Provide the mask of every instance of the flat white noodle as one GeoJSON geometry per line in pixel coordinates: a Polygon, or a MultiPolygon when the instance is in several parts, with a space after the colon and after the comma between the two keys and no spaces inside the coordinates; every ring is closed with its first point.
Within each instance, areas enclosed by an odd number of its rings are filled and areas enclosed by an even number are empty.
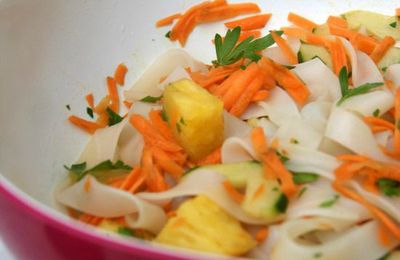
{"type": "Polygon", "coordinates": [[[359,86],[366,83],[384,82],[382,75],[378,68],[371,58],[366,54],[363,52],[356,50],[355,50],[357,58],[357,65],[358,65],[357,69],[356,78],[352,73],[352,77],[354,86],[359,86]]]}
{"type": "Polygon", "coordinates": [[[257,158],[256,154],[252,146],[251,141],[249,137],[241,138],[236,137],[232,137],[225,140],[222,146],[221,152],[222,162],[223,163],[231,163],[242,162],[252,160],[257,158]]]}
{"type": "Polygon", "coordinates": [[[264,118],[256,119],[256,126],[260,127],[263,129],[264,133],[268,139],[272,139],[275,136],[276,132],[279,128],[278,126],[273,123],[267,118],[263,117],[264,118]]]}
{"type": "Polygon", "coordinates": [[[132,166],[138,165],[139,164],[141,159],[141,155],[144,145],[144,141],[143,137],[139,134],[135,134],[131,136],[130,136],[122,141],[121,140],[119,145],[118,152],[118,158],[126,164],[132,166]]]}
{"type": "Polygon", "coordinates": [[[259,102],[255,103],[252,103],[247,109],[240,117],[243,120],[247,120],[253,118],[257,118],[267,116],[267,113],[263,107],[259,105],[259,102]]]}
{"type": "Polygon", "coordinates": [[[354,96],[349,98],[342,103],[340,107],[347,109],[347,110],[356,112],[364,116],[371,116],[378,108],[381,114],[383,114],[390,110],[394,104],[394,97],[392,93],[386,90],[377,90],[368,93],[354,96]]]}
{"type": "Polygon", "coordinates": [[[294,100],[290,97],[286,91],[276,86],[270,93],[270,95],[267,100],[258,102],[255,106],[257,106],[260,108],[251,108],[242,115],[241,119],[246,119],[258,117],[263,116],[268,116],[271,121],[277,125],[280,126],[293,118],[297,118],[300,119],[300,115],[299,110],[294,100]]]}
{"type": "Polygon", "coordinates": [[[385,75],[385,79],[389,80],[393,82],[396,88],[399,88],[400,86],[400,64],[394,64],[390,66],[389,66],[386,71],[385,75]]]}
{"type": "Polygon", "coordinates": [[[330,155],[335,156],[342,154],[348,154],[352,153],[351,151],[340,144],[326,137],[324,137],[321,142],[319,149],[319,151],[330,155]]]}
{"type": "MultiPolygon", "coordinates": [[[[275,241],[270,251],[270,260],[284,260],[288,259],[305,260],[314,259],[318,256],[318,259],[331,260],[337,259],[346,260],[362,259],[365,260],[375,260],[387,253],[387,251],[396,246],[396,243],[392,243],[389,247],[384,246],[379,240],[377,233],[379,229],[379,224],[375,221],[371,221],[365,224],[348,228],[349,224],[347,221],[340,221],[336,219],[322,218],[313,218],[311,219],[302,219],[287,221],[279,227],[280,234],[279,239],[275,241]],[[328,231],[338,233],[331,239],[323,240],[321,244],[308,244],[299,239],[299,237],[314,231],[321,231],[324,233],[328,231]]],[[[268,244],[269,238],[266,242],[268,244]]]]}
{"type": "Polygon", "coordinates": [[[381,132],[375,134],[375,138],[378,144],[384,146],[382,147],[390,148],[391,144],[391,141],[393,137],[393,132],[389,130],[381,132]]]}
{"type": "Polygon", "coordinates": [[[166,222],[167,218],[162,208],[147,202],[145,200],[141,199],[136,196],[124,191],[110,187],[99,182],[93,177],[89,175],[80,181],[65,189],[56,195],[56,200],[60,203],[64,205],[83,212],[100,217],[110,218],[126,216],[127,223],[130,227],[144,229],[156,233],[160,231],[166,222]],[[90,182],[90,189],[85,188],[87,182],[90,182]]]}
{"type": "Polygon", "coordinates": [[[173,82],[176,81],[183,79],[191,79],[190,75],[188,73],[183,67],[178,67],[174,69],[172,73],[170,73],[166,79],[161,83],[159,84],[159,88],[163,91],[165,88],[167,86],[173,82]]]}
{"type": "Polygon", "coordinates": [[[282,144],[288,144],[293,142],[297,142],[298,146],[307,147],[313,149],[317,149],[319,146],[323,136],[323,133],[318,131],[306,122],[302,120],[293,118],[292,120],[289,120],[278,129],[273,139],[277,140],[282,144]]]}
{"type": "Polygon", "coordinates": [[[301,80],[305,83],[311,94],[308,100],[309,102],[316,101],[330,101],[332,102],[338,100],[341,96],[340,86],[338,78],[335,74],[333,74],[332,70],[323,63],[320,59],[317,58],[300,64],[295,67],[292,71],[299,76],[301,80]]]}
{"type": "Polygon", "coordinates": [[[328,121],[325,136],[335,141],[357,154],[364,155],[379,161],[400,164],[399,162],[386,156],[380,149],[371,130],[364,121],[351,112],[348,111],[339,107],[335,107],[332,112],[328,121]]]}
{"type": "Polygon", "coordinates": [[[236,117],[232,115],[226,111],[224,111],[224,138],[226,139],[232,137],[238,137],[247,136],[251,131],[251,127],[246,123],[236,117]]]}
{"type": "Polygon", "coordinates": [[[180,183],[171,189],[164,192],[154,193],[138,193],[137,196],[142,199],[154,204],[164,204],[165,202],[175,198],[186,196],[192,196],[202,194],[208,197],[235,218],[245,223],[252,224],[262,224],[266,222],[247,215],[241,208],[227,193],[222,184],[225,179],[223,176],[215,172],[206,170],[199,170],[191,173],[189,175],[182,179],[180,183]]]}
{"type": "Polygon", "coordinates": [[[311,126],[316,130],[322,133],[325,132],[326,123],[329,117],[330,111],[331,111],[332,103],[323,101],[314,101],[316,102],[311,102],[304,106],[301,111],[301,115],[304,121],[311,126]]]}
{"type": "MultiPolygon", "coordinates": [[[[262,53],[262,55],[271,59],[276,62],[280,64],[287,65],[292,65],[286,56],[282,51],[280,47],[276,46],[265,49],[262,53]]],[[[292,37],[288,37],[287,40],[289,45],[295,54],[296,52],[297,54],[300,48],[301,44],[300,40],[297,39],[292,37]]]]}
{"type": "Polygon", "coordinates": [[[336,193],[331,186],[331,182],[326,179],[321,179],[306,186],[307,188],[301,196],[301,197],[292,201],[289,205],[287,213],[288,219],[294,219],[306,217],[326,217],[336,219],[349,221],[351,223],[358,223],[371,217],[370,212],[359,204],[342,196],[330,207],[320,207],[321,203],[333,199],[336,193]]]}
{"type": "Polygon", "coordinates": [[[182,68],[190,67],[194,71],[206,71],[206,66],[202,63],[192,58],[186,51],[179,49],[171,49],[166,52],[159,57],[154,62],[151,66],[147,68],[144,72],[129,90],[125,91],[125,96],[126,100],[131,101],[136,101],[141,99],[147,96],[159,96],[162,94],[162,90],[158,86],[160,78],[167,76],[172,72],[178,67],[184,67],[182,68]]]}

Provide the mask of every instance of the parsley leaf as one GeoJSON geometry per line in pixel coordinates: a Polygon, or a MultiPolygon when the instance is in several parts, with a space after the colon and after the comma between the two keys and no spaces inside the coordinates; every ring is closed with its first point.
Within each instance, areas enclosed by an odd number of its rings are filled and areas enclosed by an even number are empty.
{"type": "Polygon", "coordinates": [[[320,176],[314,173],[306,172],[292,172],[293,176],[293,180],[295,184],[305,184],[314,182],[318,180],[320,176]]]}
{"type": "Polygon", "coordinates": [[[69,167],[65,165],[64,166],[65,169],[76,174],[78,177],[82,175],[85,171],[87,166],[86,162],[85,162],[78,164],[74,164],[69,167]]]}
{"type": "Polygon", "coordinates": [[[166,38],[170,38],[171,34],[171,31],[168,31],[165,35],[166,38]]]}
{"type": "Polygon", "coordinates": [[[275,207],[278,212],[285,213],[288,205],[288,199],[285,194],[282,193],[278,199],[275,205],[275,207]]]}
{"type": "Polygon", "coordinates": [[[367,83],[360,86],[356,88],[352,89],[348,89],[347,93],[337,102],[337,106],[339,106],[346,100],[351,97],[358,95],[365,94],[378,87],[383,85],[383,83],[382,82],[379,82],[375,83],[367,83]]]}
{"type": "Polygon", "coordinates": [[[397,26],[397,22],[394,22],[389,24],[392,28],[396,28],[397,26]]]}
{"type": "Polygon", "coordinates": [[[374,118],[375,117],[379,117],[380,113],[380,109],[376,109],[373,113],[374,118]]]}
{"type": "Polygon", "coordinates": [[[162,99],[163,96],[162,95],[158,97],[148,96],[146,96],[146,97],[140,100],[140,101],[148,103],[155,103],[162,99]]]}
{"type": "MultiPolygon", "coordinates": [[[[261,38],[254,40],[253,35],[247,38],[238,44],[239,36],[240,38],[241,28],[237,27],[231,30],[229,28],[223,40],[222,35],[216,34],[214,39],[216,54],[217,59],[212,63],[218,66],[223,66],[228,65],[234,63],[242,58],[247,58],[253,61],[257,61],[262,57],[256,53],[270,46],[275,43],[271,35],[269,34],[261,38]]],[[[282,35],[283,31],[277,31],[276,34],[282,35]]]]}
{"type": "Polygon", "coordinates": [[[280,159],[282,163],[287,163],[285,162],[289,161],[289,158],[278,151],[276,151],[276,153],[280,159]]]}
{"type": "Polygon", "coordinates": [[[307,187],[303,187],[300,191],[297,197],[299,198],[304,194],[307,189],[307,187]]]}
{"type": "Polygon", "coordinates": [[[87,114],[92,118],[94,118],[93,112],[92,108],[88,107],[86,109],[87,114]]]}
{"type": "Polygon", "coordinates": [[[400,196],[400,182],[388,179],[382,178],[381,177],[376,183],[381,193],[382,193],[389,197],[400,196]]]}
{"type": "Polygon", "coordinates": [[[86,162],[85,162],[78,164],[74,164],[70,167],[68,167],[64,165],[64,168],[74,174],[77,180],[78,181],[88,174],[91,173],[109,170],[124,170],[129,171],[133,168],[119,160],[114,165],[109,159],[98,164],[92,168],[87,170],[86,169],[87,165],[86,162]]]}
{"type": "Polygon", "coordinates": [[[161,113],[161,117],[163,121],[167,122],[168,120],[168,119],[165,109],[162,109],[161,113]]]}
{"type": "Polygon", "coordinates": [[[71,108],[69,104],[67,104],[66,107],[70,112],[71,108]]]}
{"type": "Polygon", "coordinates": [[[124,227],[119,227],[117,231],[117,233],[124,236],[128,236],[132,237],[136,235],[134,233],[131,229],[124,227]]]}
{"type": "Polygon", "coordinates": [[[347,69],[345,66],[340,70],[339,75],[339,81],[341,89],[341,92],[343,97],[347,94],[349,90],[348,77],[347,69]]]}
{"type": "Polygon", "coordinates": [[[109,108],[107,108],[106,111],[108,115],[109,119],[108,120],[108,125],[111,126],[112,126],[119,123],[123,120],[123,117],[120,116],[111,109],[109,108]]]}
{"type": "Polygon", "coordinates": [[[323,202],[319,205],[319,207],[326,208],[332,207],[338,200],[340,197],[339,195],[335,195],[334,198],[328,200],[323,202]]]}

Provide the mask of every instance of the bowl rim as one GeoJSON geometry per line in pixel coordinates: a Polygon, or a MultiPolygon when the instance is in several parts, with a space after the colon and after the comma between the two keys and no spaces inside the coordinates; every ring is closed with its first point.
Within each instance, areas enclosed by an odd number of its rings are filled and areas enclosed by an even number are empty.
{"type": "Polygon", "coordinates": [[[75,237],[79,237],[98,245],[102,247],[107,247],[113,250],[125,252],[132,255],[141,256],[150,255],[155,258],[166,259],[207,259],[211,260],[222,259],[232,259],[232,257],[227,257],[215,255],[212,256],[206,253],[183,249],[175,250],[172,248],[153,245],[149,243],[145,243],[138,239],[130,240],[122,238],[107,236],[94,228],[84,224],[36,200],[10,182],[0,172],[0,194],[10,201],[20,209],[55,228],[67,233],[75,237]]]}

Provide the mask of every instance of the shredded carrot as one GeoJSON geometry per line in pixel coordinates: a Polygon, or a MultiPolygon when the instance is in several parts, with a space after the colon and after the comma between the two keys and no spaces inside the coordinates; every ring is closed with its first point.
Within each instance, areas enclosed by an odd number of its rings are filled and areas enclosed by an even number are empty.
{"type": "Polygon", "coordinates": [[[315,28],[319,26],[315,23],[303,17],[298,15],[291,12],[290,12],[287,17],[288,21],[299,27],[311,32],[315,28]]]}
{"type": "Polygon", "coordinates": [[[252,16],[237,20],[228,22],[225,23],[225,26],[232,29],[236,27],[242,27],[240,28],[245,31],[259,29],[263,29],[271,17],[273,15],[271,14],[261,14],[263,15],[258,15],[252,16]]]}
{"type": "Polygon", "coordinates": [[[262,185],[261,183],[254,194],[253,193],[252,199],[253,201],[259,198],[265,191],[265,186],[263,182],[262,185]]]}
{"type": "Polygon", "coordinates": [[[286,40],[285,40],[280,36],[273,31],[271,31],[271,35],[274,40],[278,46],[279,46],[283,53],[285,57],[289,60],[290,64],[292,64],[293,65],[298,63],[297,55],[295,53],[289,45],[286,40]]]}
{"type": "Polygon", "coordinates": [[[378,43],[374,38],[357,33],[351,38],[350,39],[351,44],[358,50],[359,50],[368,54],[369,55],[373,52],[376,47],[378,43]]]}
{"type": "Polygon", "coordinates": [[[111,103],[110,108],[111,109],[116,113],[120,112],[119,111],[119,99],[117,87],[116,81],[111,77],[107,77],[107,85],[111,103]]]}
{"type": "Polygon", "coordinates": [[[110,96],[108,95],[106,95],[94,108],[93,110],[96,114],[100,116],[100,115],[105,114],[107,108],[109,107],[110,103],[110,96]]]}
{"type": "Polygon", "coordinates": [[[171,218],[177,216],[177,212],[173,210],[171,211],[170,211],[166,214],[168,218],[171,218]]]}
{"type": "Polygon", "coordinates": [[[336,156],[336,159],[343,161],[356,162],[364,162],[368,160],[368,158],[364,156],[352,154],[344,154],[336,156]]]}
{"type": "Polygon", "coordinates": [[[73,115],[71,116],[69,116],[68,119],[71,123],[85,131],[91,134],[94,134],[95,131],[100,128],[98,124],[93,122],[91,122],[73,115]]]}
{"type": "Polygon", "coordinates": [[[241,95],[247,88],[249,84],[253,81],[254,77],[261,71],[256,63],[252,63],[244,70],[240,71],[241,75],[238,77],[236,81],[232,82],[232,84],[228,89],[222,99],[225,109],[230,110],[237,100],[241,95]]]}
{"type": "Polygon", "coordinates": [[[322,46],[325,46],[327,41],[325,37],[323,36],[316,35],[306,30],[301,28],[291,27],[284,27],[280,29],[283,31],[285,35],[300,39],[301,40],[310,44],[322,46]]]}
{"type": "Polygon", "coordinates": [[[166,153],[161,149],[155,146],[154,145],[151,149],[153,156],[154,157],[157,164],[164,170],[172,175],[175,179],[179,179],[182,175],[184,173],[184,169],[177,164],[169,157],[167,153],[166,153]]]}
{"type": "Polygon", "coordinates": [[[268,151],[268,143],[263,130],[261,127],[254,127],[251,133],[251,138],[252,144],[258,156],[260,156],[267,153],[268,151]]]}
{"type": "Polygon", "coordinates": [[[238,4],[231,4],[203,10],[199,15],[198,19],[200,23],[208,22],[212,22],[219,21],[232,18],[240,15],[256,13],[262,12],[261,11],[257,4],[251,3],[240,3],[238,4]]]}
{"type": "Polygon", "coordinates": [[[94,109],[94,97],[92,93],[90,93],[86,95],[85,98],[87,102],[89,107],[92,109],[94,109]]]}
{"type": "Polygon", "coordinates": [[[134,167],[131,172],[126,177],[119,188],[122,190],[129,190],[129,189],[139,177],[141,173],[141,169],[138,167],[134,167]]]}
{"type": "Polygon", "coordinates": [[[330,52],[332,58],[333,66],[334,71],[336,75],[339,75],[340,70],[344,67],[346,67],[348,72],[349,71],[348,67],[346,50],[345,49],[343,44],[340,38],[336,37],[335,40],[328,43],[328,48],[330,52]]]}
{"type": "Polygon", "coordinates": [[[261,243],[267,239],[268,235],[268,230],[267,228],[263,228],[259,230],[256,234],[255,238],[258,243],[261,243]]]}
{"type": "Polygon", "coordinates": [[[98,128],[103,128],[107,126],[108,126],[109,117],[107,113],[102,113],[104,114],[100,114],[96,121],[96,124],[100,127],[98,128]]]}
{"type": "Polygon", "coordinates": [[[230,182],[226,181],[225,181],[222,183],[226,191],[230,196],[233,200],[240,204],[244,199],[244,195],[239,192],[232,186],[230,182]]]}
{"type": "Polygon", "coordinates": [[[215,150],[206,157],[201,160],[196,164],[200,165],[205,165],[220,164],[222,160],[221,149],[221,147],[215,150]]]}
{"type": "Polygon", "coordinates": [[[253,96],[251,100],[251,102],[255,102],[262,101],[266,100],[269,96],[270,95],[270,91],[266,90],[260,90],[256,92],[253,96]]]}
{"type": "Polygon", "coordinates": [[[84,184],[84,190],[85,192],[89,192],[91,185],[91,179],[87,179],[84,184]]]}
{"type": "Polygon", "coordinates": [[[244,113],[248,107],[252,100],[252,99],[257,92],[261,89],[264,81],[264,74],[263,76],[261,72],[247,87],[245,91],[241,93],[240,97],[238,98],[229,111],[231,114],[238,117],[244,113]]]}
{"type": "Polygon", "coordinates": [[[261,31],[257,30],[254,30],[250,31],[241,31],[241,33],[239,37],[238,42],[242,42],[244,40],[250,37],[254,37],[252,38],[256,39],[261,37],[261,31]]]}
{"type": "Polygon", "coordinates": [[[179,13],[175,13],[177,14],[174,14],[159,20],[156,23],[156,27],[161,27],[166,26],[172,24],[175,19],[176,21],[176,19],[181,17],[181,14],[179,13]]]}
{"type": "Polygon", "coordinates": [[[400,154],[400,89],[398,89],[396,93],[395,102],[395,117],[394,115],[395,123],[394,142],[394,150],[399,156],[400,154]]]}
{"type": "Polygon", "coordinates": [[[149,114],[149,115],[151,122],[159,132],[165,139],[176,143],[172,132],[168,126],[168,124],[162,119],[161,114],[161,110],[152,110],[149,114]]]}
{"type": "Polygon", "coordinates": [[[123,100],[123,103],[127,109],[131,109],[133,104],[134,103],[125,100],[124,102],[123,100]]]}
{"type": "Polygon", "coordinates": [[[359,34],[358,33],[346,28],[334,25],[329,25],[329,29],[330,33],[336,36],[340,36],[345,38],[350,39],[357,36],[355,35],[359,34]]]}
{"type": "Polygon", "coordinates": [[[382,245],[388,248],[392,245],[391,240],[390,234],[388,232],[385,227],[381,225],[380,227],[379,225],[378,234],[379,240],[382,245]]]}
{"type": "Polygon", "coordinates": [[[377,126],[385,128],[388,130],[393,131],[395,130],[395,125],[392,123],[380,118],[372,116],[368,116],[364,117],[364,122],[365,122],[371,126],[377,126]]]}
{"type": "Polygon", "coordinates": [[[376,47],[373,51],[370,56],[372,60],[376,63],[378,63],[383,57],[390,48],[394,46],[395,42],[396,42],[394,38],[390,36],[386,36],[376,47]]]}
{"type": "Polygon", "coordinates": [[[334,16],[329,16],[327,20],[327,24],[330,26],[332,25],[344,28],[347,28],[348,26],[347,21],[344,19],[340,17],[334,16]]]}
{"type": "Polygon", "coordinates": [[[121,64],[123,63],[119,64],[114,74],[114,78],[117,84],[121,86],[123,86],[125,83],[125,78],[127,71],[128,73],[128,69],[125,64],[121,64]]]}
{"type": "Polygon", "coordinates": [[[234,82],[236,82],[242,75],[242,70],[237,70],[232,74],[225,80],[216,88],[210,93],[212,93],[216,96],[222,99],[222,98],[234,82]]]}
{"type": "Polygon", "coordinates": [[[396,8],[395,11],[396,16],[399,17],[400,17],[400,8],[396,8]]]}

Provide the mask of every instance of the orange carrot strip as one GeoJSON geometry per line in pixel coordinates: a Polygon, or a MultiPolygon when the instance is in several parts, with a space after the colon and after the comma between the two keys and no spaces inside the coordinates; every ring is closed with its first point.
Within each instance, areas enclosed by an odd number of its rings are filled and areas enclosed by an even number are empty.
{"type": "Polygon", "coordinates": [[[359,33],[350,30],[346,28],[341,27],[334,25],[330,25],[329,28],[329,32],[334,35],[336,36],[340,36],[345,38],[350,39],[353,37],[354,37],[359,33]]]}
{"type": "Polygon", "coordinates": [[[307,31],[311,31],[318,26],[317,24],[303,17],[298,15],[291,12],[290,12],[287,17],[288,21],[296,25],[297,26],[307,30],[307,31]]]}
{"type": "Polygon", "coordinates": [[[344,154],[336,156],[336,159],[343,161],[358,162],[364,162],[370,159],[367,158],[367,157],[359,155],[351,154],[344,154]]]}
{"type": "Polygon", "coordinates": [[[90,93],[86,95],[85,98],[87,102],[89,107],[93,109],[94,109],[94,97],[92,93],[90,93]]]}
{"type": "Polygon", "coordinates": [[[110,98],[111,102],[110,109],[111,109],[116,113],[120,112],[119,111],[119,99],[117,87],[116,81],[111,77],[107,77],[107,85],[110,98]]]}
{"type": "Polygon", "coordinates": [[[125,100],[124,102],[123,100],[123,103],[127,109],[131,109],[131,108],[133,104],[134,103],[125,100]]]}
{"type": "Polygon", "coordinates": [[[263,15],[258,15],[252,16],[237,20],[228,22],[225,23],[225,26],[231,29],[235,28],[236,27],[241,27],[241,29],[245,31],[259,29],[263,29],[271,17],[273,15],[271,14],[261,14],[263,15]]]}
{"type": "Polygon", "coordinates": [[[388,232],[384,226],[380,226],[378,230],[378,235],[380,243],[384,246],[389,248],[391,245],[391,238],[388,232]]]}
{"type": "Polygon", "coordinates": [[[122,190],[128,190],[132,185],[138,178],[140,176],[141,170],[139,167],[134,167],[130,173],[128,174],[119,188],[122,190]]]}
{"type": "Polygon", "coordinates": [[[93,122],[91,122],[73,115],[71,116],[69,116],[68,119],[71,123],[85,131],[91,134],[94,134],[95,131],[100,128],[98,124],[93,122]]]}
{"type": "Polygon", "coordinates": [[[263,130],[261,127],[256,127],[252,130],[251,134],[251,138],[252,144],[257,154],[260,156],[267,153],[268,151],[268,143],[263,130]]]}
{"type": "Polygon", "coordinates": [[[386,36],[376,47],[373,51],[370,56],[372,60],[376,63],[378,63],[383,57],[390,48],[394,46],[395,42],[394,38],[390,36],[386,36]]]}
{"type": "Polygon", "coordinates": [[[273,31],[271,31],[271,35],[274,40],[280,48],[282,51],[284,55],[289,60],[290,64],[297,64],[298,62],[297,56],[294,52],[289,45],[286,40],[285,40],[280,36],[273,31]]]}
{"type": "Polygon", "coordinates": [[[296,38],[298,38],[304,41],[305,41],[307,36],[310,32],[307,31],[301,28],[293,27],[282,27],[281,29],[285,35],[290,36],[296,38]]]}
{"type": "Polygon", "coordinates": [[[260,72],[260,70],[256,63],[251,63],[246,69],[241,71],[241,76],[234,82],[232,84],[227,91],[223,97],[222,100],[224,104],[225,109],[230,110],[234,104],[247,87],[252,81],[256,75],[260,72]]]}
{"type": "Polygon", "coordinates": [[[261,242],[265,241],[268,236],[268,230],[267,228],[263,228],[259,230],[256,234],[255,238],[258,243],[263,243],[261,242]]]}
{"type": "Polygon", "coordinates": [[[397,17],[400,17],[400,8],[396,8],[395,11],[397,17]]]}
{"type": "Polygon", "coordinates": [[[400,89],[398,89],[396,93],[395,102],[395,117],[394,115],[395,123],[394,142],[394,150],[399,156],[400,154],[400,89]]]}
{"type": "Polygon", "coordinates": [[[394,124],[383,119],[371,116],[368,116],[364,117],[364,122],[365,122],[370,125],[377,126],[385,127],[388,130],[394,131],[395,130],[395,126],[394,124]]]}
{"type": "Polygon", "coordinates": [[[127,71],[128,73],[128,69],[123,63],[119,64],[114,74],[114,78],[117,84],[121,86],[123,86],[125,83],[125,78],[127,71]]]}
{"type": "Polygon", "coordinates": [[[247,86],[246,91],[243,92],[233,105],[229,112],[233,115],[238,117],[244,113],[250,104],[253,97],[262,87],[264,80],[264,76],[261,74],[258,76],[247,86]]]}
{"type": "Polygon", "coordinates": [[[155,127],[161,134],[165,139],[173,142],[176,143],[172,132],[168,126],[168,124],[162,119],[160,110],[152,110],[149,114],[149,115],[151,122],[155,127]]]}
{"type": "Polygon", "coordinates": [[[351,44],[356,48],[356,49],[366,53],[369,55],[373,52],[377,45],[377,41],[374,38],[363,35],[359,33],[358,33],[351,38],[350,39],[351,44]]]}
{"type": "Polygon", "coordinates": [[[100,127],[98,128],[103,128],[107,126],[108,126],[108,124],[109,118],[107,113],[102,113],[104,114],[100,114],[96,121],[96,124],[100,127]]]}
{"type": "Polygon", "coordinates": [[[254,194],[253,193],[252,199],[253,201],[260,197],[264,192],[265,190],[265,186],[263,182],[262,185],[261,183],[254,194]]]}
{"type": "Polygon", "coordinates": [[[135,193],[144,182],[145,182],[146,176],[142,175],[133,183],[133,184],[128,190],[129,193],[135,193]]]}
{"type": "Polygon", "coordinates": [[[177,212],[174,210],[170,211],[165,215],[169,218],[171,218],[177,216],[177,212]]]}
{"type": "Polygon", "coordinates": [[[226,191],[230,196],[233,200],[240,204],[244,199],[244,198],[243,194],[239,193],[231,184],[230,182],[226,181],[225,181],[222,183],[226,191]]]}
{"type": "Polygon", "coordinates": [[[219,148],[215,150],[210,154],[206,157],[201,160],[196,164],[200,165],[205,165],[220,164],[222,160],[221,149],[222,148],[219,148]]]}
{"type": "Polygon", "coordinates": [[[208,22],[212,22],[219,21],[232,18],[241,15],[261,12],[261,10],[257,4],[251,3],[240,3],[238,4],[231,4],[223,6],[208,9],[204,9],[199,13],[198,20],[201,23],[208,22]]]}
{"type": "Polygon", "coordinates": [[[334,16],[329,16],[327,20],[327,24],[330,26],[333,25],[338,27],[347,28],[348,26],[347,21],[344,19],[340,17],[334,16]]]}
{"type": "Polygon", "coordinates": [[[237,70],[237,71],[230,75],[225,81],[216,88],[215,89],[212,93],[216,96],[220,98],[222,98],[234,82],[236,82],[242,74],[243,73],[242,70],[237,70]]]}
{"type": "Polygon", "coordinates": [[[110,102],[110,97],[111,96],[107,95],[95,106],[93,110],[96,114],[100,116],[100,115],[105,114],[106,110],[109,106],[110,102]]]}
{"type": "Polygon", "coordinates": [[[311,33],[308,33],[305,41],[310,44],[321,46],[323,46],[325,47],[327,43],[327,39],[325,37],[316,35],[311,33]]]}
{"type": "Polygon", "coordinates": [[[241,31],[241,33],[239,37],[238,42],[241,42],[246,39],[250,37],[253,37],[255,39],[259,38],[261,35],[261,31],[255,30],[251,31],[241,31]]]}
{"type": "Polygon", "coordinates": [[[156,27],[161,27],[172,24],[174,20],[181,17],[181,14],[179,13],[175,13],[177,14],[174,14],[159,20],[156,23],[156,27]]]}
{"type": "Polygon", "coordinates": [[[251,100],[251,102],[254,102],[263,101],[269,97],[270,93],[270,91],[266,90],[260,90],[256,92],[253,96],[251,100]]]}
{"type": "Polygon", "coordinates": [[[344,67],[344,66],[348,68],[347,57],[346,51],[340,38],[336,37],[334,41],[328,43],[328,48],[330,52],[332,59],[334,71],[336,75],[339,75],[340,70],[344,67]]]}
{"type": "Polygon", "coordinates": [[[177,164],[169,157],[167,153],[166,153],[161,149],[155,146],[154,146],[150,148],[157,164],[164,170],[172,175],[175,179],[179,179],[182,175],[184,173],[184,169],[177,164]]]}
{"type": "Polygon", "coordinates": [[[84,184],[84,190],[85,192],[89,192],[91,185],[91,179],[87,179],[84,184]]]}

